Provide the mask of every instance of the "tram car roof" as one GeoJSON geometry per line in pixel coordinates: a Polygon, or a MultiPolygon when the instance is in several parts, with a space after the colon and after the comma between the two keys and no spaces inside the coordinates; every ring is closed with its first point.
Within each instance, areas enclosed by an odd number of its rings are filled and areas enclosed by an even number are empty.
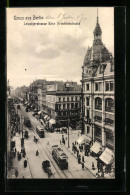
{"type": "Polygon", "coordinates": [[[43,130],[44,130],[42,126],[36,126],[38,129],[43,130]]]}
{"type": "Polygon", "coordinates": [[[63,158],[66,158],[67,157],[63,150],[59,147],[57,146],[59,145],[56,145],[52,146],[55,151],[63,158]]]}

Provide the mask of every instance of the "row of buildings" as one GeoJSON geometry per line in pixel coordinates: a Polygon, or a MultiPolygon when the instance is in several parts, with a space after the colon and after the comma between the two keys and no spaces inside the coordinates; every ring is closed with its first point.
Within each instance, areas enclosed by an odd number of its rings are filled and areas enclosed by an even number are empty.
{"type": "Polygon", "coordinates": [[[81,112],[81,85],[78,85],[77,82],[71,82],[55,81],[37,80],[32,83],[31,83],[29,87],[25,87],[20,88],[15,91],[17,97],[19,97],[26,102],[33,108],[38,109],[36,110],[41,110],[45,113],[49,115],[56,121],[56,125],[60,127],[67,126],[68,126],[68,119],[69,121],[69,125],[73,128],[81,128],[80,124],[81,112]]]}
{"type": "Polygon", "coordinates": [[[25,90],[24,97],[31,105],[50,114],[52,118],[56,120],[58,124],[62,126],[66,126],[69,118],[70,122],[74,127],[79,124],[82,118],[82,129],[81,133],[87,135],[85,136],[92,140],[92,143],[97,142],[101,144],[103,150],[107,147],[114,150],[115,142],[115,117],[114,94],[114,59],[112,55],[105,46],[102,41],[102,32],[97,16],[96,26],[93,33],[94,37],[93,43],[91,47],[89,47],[85,56],[84,61],[82,68],[82,81],[81,79],[82,87],[75,82],[50,81],[42,80],[37,80],[30,84],[30,87],[25,90]]]}

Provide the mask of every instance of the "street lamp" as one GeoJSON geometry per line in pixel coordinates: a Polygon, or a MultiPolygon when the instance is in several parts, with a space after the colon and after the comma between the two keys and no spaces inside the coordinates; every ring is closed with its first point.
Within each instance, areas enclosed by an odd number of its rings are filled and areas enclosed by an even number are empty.
{"type": "Polygon", "coordinates": [[[69,109],[68,111],[68,148],[70,148],[69,141],[69,119],[70,121],[69,116],[69,109]]]}
{"type": "Polygon", "coordinates": [[[21,146],[24,146],[24,142],[23,133],[23,124],[22,119],[23,119],[25,118],[22,118],[22,114],[21,116],[21,122],[22,134],[21,142],[21,146]]]}

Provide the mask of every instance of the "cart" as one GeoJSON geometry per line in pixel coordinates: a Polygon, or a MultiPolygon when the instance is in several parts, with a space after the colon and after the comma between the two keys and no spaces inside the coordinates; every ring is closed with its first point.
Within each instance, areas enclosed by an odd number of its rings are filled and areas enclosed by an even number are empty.
{"type": "Polygon", "coordinates": [[[53,176],[53,174],[50,168],[51,167],[50,163],[51,162],[47,160],[42,162],[42,167],[45,173],[48,173],[48,177],[50,177],[52,174],[53,176]]]}
{"type": "Polygon", "coordinates": [[[25,129],[24,136],[27,140],[29,137],[27,129],[26,131],[25,129]]]}

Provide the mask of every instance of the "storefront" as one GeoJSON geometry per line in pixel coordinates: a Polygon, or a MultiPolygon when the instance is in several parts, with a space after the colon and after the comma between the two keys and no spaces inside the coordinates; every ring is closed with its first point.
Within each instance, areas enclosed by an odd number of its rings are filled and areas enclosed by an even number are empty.
{"type": "Polygon", "coordinates": [[[114,160],[114,155],[113,151],[107,148],[106,148],[102,154],[100,155],[99,159],[102,163],[105,168],[105,172],[111,172],[114,160]]]}
{"type": "Polygon", "coordinates": [[[101,153],[101,148],[102,150],[101,144],[97,142],[96,141],[90,149],[90,153],[91,151],[92,156],[98,157],[101,153]]]}

